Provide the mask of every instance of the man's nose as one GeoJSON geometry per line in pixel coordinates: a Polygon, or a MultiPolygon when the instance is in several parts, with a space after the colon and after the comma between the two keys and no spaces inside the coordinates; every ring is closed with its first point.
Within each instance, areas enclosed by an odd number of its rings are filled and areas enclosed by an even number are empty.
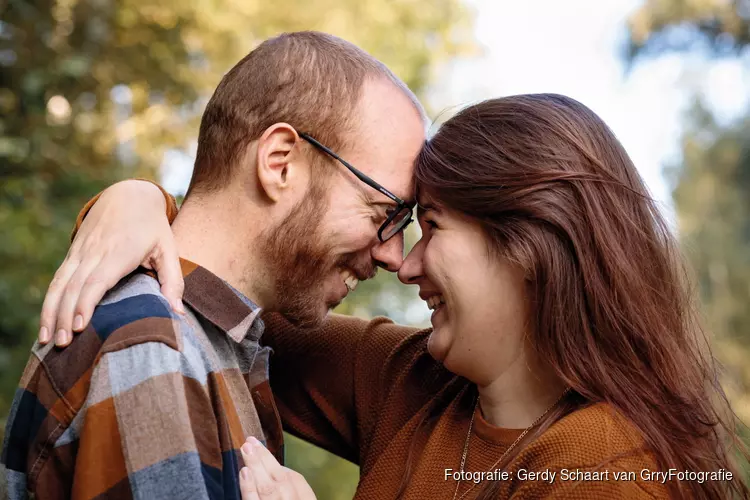
{"type": "Polygon", "coordinates": [[[372,248],[371,255],[377,265],[391,272],[398,272],[403,262],[404,240],[402,231],[385,242],[379,243],[372,248]]]}

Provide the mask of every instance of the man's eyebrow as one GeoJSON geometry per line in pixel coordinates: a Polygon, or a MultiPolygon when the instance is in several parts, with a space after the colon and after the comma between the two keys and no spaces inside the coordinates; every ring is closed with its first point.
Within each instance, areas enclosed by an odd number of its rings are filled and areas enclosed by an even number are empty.
{"type": "Polygon", "coordinates": [[[370,201],[369,205],[375,206],[379,206],[394,207],[398,206],[396,202],[392,200],[379,200],[377,201],[370,201]]]}

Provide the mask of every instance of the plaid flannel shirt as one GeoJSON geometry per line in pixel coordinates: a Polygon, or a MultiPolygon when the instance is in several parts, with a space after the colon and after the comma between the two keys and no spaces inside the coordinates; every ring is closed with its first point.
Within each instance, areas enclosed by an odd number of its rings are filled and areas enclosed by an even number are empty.
{"type": "Polygon", "coordinates": [[[131,275],[106,295],[95,311],[90,325],[67,349],[35,345],[15,397],[8,420],[2,453],[10,499],[177,498],[240,498],[238,476],[243,461],[238,449],[251,434],[266,444],[281,461],[283,454],[281,425],[268,382],[269,348],[258,345],[263,330],[260,309],[221,279],[201,267],[184,260],[186,316],[174,315],[160,292],[159,283],[144,272],[131,275]]]}

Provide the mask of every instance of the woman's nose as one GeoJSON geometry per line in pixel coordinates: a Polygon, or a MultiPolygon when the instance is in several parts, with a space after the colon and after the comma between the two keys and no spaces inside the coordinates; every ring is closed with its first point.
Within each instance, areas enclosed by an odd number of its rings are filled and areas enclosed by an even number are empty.
{"type": "Polygon", "coordinates": [[[401,282],[405,284],[414,284],[423,276],[423,256],[425,244],[423,237],[412,249],[404,260],[398,272],[398,277],[401,282]]]}

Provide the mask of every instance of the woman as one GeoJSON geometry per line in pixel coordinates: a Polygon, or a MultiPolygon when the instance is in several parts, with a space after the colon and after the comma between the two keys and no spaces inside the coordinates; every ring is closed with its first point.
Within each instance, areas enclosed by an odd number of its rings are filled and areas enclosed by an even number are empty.
{"type": "MultiPolygon", "coordinates": [[[[566,498],[701,498],[750,497],[731,456],[738,447],[747,459],[701,330],[674,240],[627,154],[607,126],[592,111],[571,98],[541,93],[495,99],[469,107],[445,123],[419,154],[416,166],[422,236],[398,272],[400,281],[417,286],[433,312],[432,329],[417,331],[380,319],[369,322],[334,315],[316,335],[295,334],[280,317],[268,316],[264,340],[276,350],[275,366],[295,366],[295,373],[278,369],[270,374],[277,402],[286,429],[361,465],[357,498],[539,498],[551,495],[566,498]]],[[[271,475],[283,469],[250,444],[244,487],[265,492],[271,475]]],[[[298,477],[283,486],[300,485],[298,477]]],[[[129,200],[119,200],[123,212],[129,200]]]]}

